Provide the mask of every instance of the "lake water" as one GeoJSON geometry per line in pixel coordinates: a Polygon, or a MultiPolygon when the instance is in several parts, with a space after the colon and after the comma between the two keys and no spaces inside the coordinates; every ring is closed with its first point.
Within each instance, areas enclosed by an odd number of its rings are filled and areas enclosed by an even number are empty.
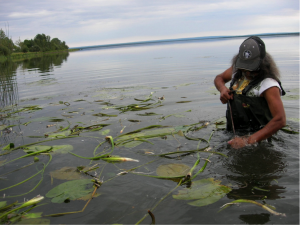
{"type": "MultiPolygon", "coordinates": [[[[231,149],[227,143],[234,135],[216,127],[215,122],[225,115],[226,105],[221,104],[218,93],[213,84],[214,78],[230,66],[230,61],[243,39],[230,39],[208,40],[112,48],[90,49],[58,55],[51,55],[19,62],[8,62],[1,64],[1,112],[0,123],[2,148],[12,142],[15,147],[24,146],[12,151],[2,149],[0,159],[0,195],[7,204],[32,198],[39,194],[45,196],[44,200],[28,213],[42,212],[43,223],[60,224],[135,224],[147,215],[140,223],[151,224],[151,218],[146,211],[151,210],[158,224],[299,224],[299,135],[278,131],[271,143],[264,142],[256,146],[251,146],[238,150],[231,149]],[[104,182],[97,190],[92,200],[74,200],[94,191],[92,183],[83,185],[87,192],[78,194],[79,184],[63,187],[57,198],[65,196],[61,203],[53,203],[54,199],[46,194],[52,189],[71,180],[94,179],[90,176],[76,171],[77,166],[88,168],[94,166],[94,170],[86,172],[104,182]],[[206,169],[190,182],[177,187],[178,179],[158,179],[154,177],[161,170],[166,171],[166,167],[176,170],[183,164],[189,168],[193,167],[199,156],[201,161],[194,170],[193,176],[207,163],[206,169]],[[33,163],[34,156],[13,160],[25,155],[24,145],[45,140],[38,145],[50,146],[55,150],[56,145],[66,145],[65,150],[51,151],[52,161],[48,153],[37,155],[39,161],[33,163]],[[101,160],[91,160],[77,157],[69,153],[87,157],[102,155],[110,151],[110,142],[104,142],[107,135],[112,136],[116,146],[111,154],[140,160],[112,163],[101,160]],[[275,215],[259,206],[251,203],[235,204],[219,212],[220,207],[237,199],[245,199],[268,205],[282,215],[275,215]],[[163,157],[157,155],[172,152],[208,148],[223,155],[200,151],[189,154],[174,154],[163,157]],[[153,125],[162,125],[134,134],[125,142],[118,136],[153,125]],[[64,172],[69,180],[57,176],[63,173],[53,172],[66,167],[70,173],[64,172]],[[210,124],[201,129],[189,130],[186,134],[190,139],[181,135],[187,128],[202,127],[206,122],[210,124]],[[178,193],[193,193],[188,200],[178,199],[178,193]],[[53,217],[46,215],[81,211],[88,202],[85,211],[53,217]],[[226,187],[227,193],[220,192],[219,187],[226,187]],[[93,125],[98,125],[98,130],[87,129],[93,125]],[[193,205],[194,200],[202,200],[198,206],[193,205]],[[208,182],[208,186],[200,186],[202,181],[208,182]],[[150,96],[151,101],[141,102],[150,96]],[[116,175],[125,171],[130,172],[123,175],[116,175]],[[62,127],[67,129],[55,133],[62,127]],[[70,138],[62,138],[72,133],[70,138]],[[73,187],[71,194],[66,193],[73,187]]],[[[275,60],[281,72],[281,83],[288,94],[282,98],[285,109],[288,124],[292,130],[299,131],[299,36],[267,37],[263,39],[269,52],[275,60]]],[[[28,149],[32,152],[44,149],[38,146],[28,149]]]]}

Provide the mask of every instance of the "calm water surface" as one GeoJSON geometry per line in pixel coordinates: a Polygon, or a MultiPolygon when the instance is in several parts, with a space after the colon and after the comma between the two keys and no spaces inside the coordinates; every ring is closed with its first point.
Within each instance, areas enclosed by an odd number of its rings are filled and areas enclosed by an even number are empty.
{"type": "MultiPolygon", "coordinates": [[[[97,124],[110,124],[97,131],[82,130],[76,137],[65,139],[57,139],[40,144],[49,146],[58,145],[73,145],[72,153],[82,156],[89,157],[109,149],[109,143],[105,143],[94,152],[97,145],[105,140],[106,134],[116,138],[123,128],[123,134],[152,125],[158,125],[174,127],[199,123],[198,128],[205,122],[211,123],[205,128],[188,133],[188,137],[210,140],[209,145],[204,141],[190,140],[175,133],[156,138],[148,139],[151,143],[141,140],[137,146],[117,146],[112,154],[139,160],[139,162],[108,163],[102,160],[92,161],[69,154],[50,153],[53,157],[44,172],[17,186],[10,187],[29,178],[41,170],[49,160],[49,155],[39,155],[39,161],[21,170],[15,170],[33,162],[33,157],[27,157],[2,165],[25,154],[22,149],[15,150],[8,154],[0,156],[0,196],[9,204],[16,201],[22,202],[39,194],[45,196],[53,188],[67,181],[52,176],[50,172],[66,167],[75,168],[79,166],[89,167],[98,164],[90,174],[99,178],[104,182],[83,212],[56,217],[49,217],[45,215],[78,211],[82,210],[87,201],[79,200],[72,200],[65,203],[52,203],[50,198],[46,197],[32,212],[43,212],[44,222],[55,224],[135,224],[147,214],[147,210],[151,209],[158,224],[265,224],[299,224],[299,135],[279,131],[270,144],[266,142],[239,150],[233,150],[226,144],[234,134],[216,128],[215,121],[225,115],[226,106],[220,103],[219,96],[213,84],[213,78],[230,66],[230,61],[243,39],[238,39],[201,41],[87,50],[57,55],[50,55],[21,62],[8,62],[1,65],[1,118],[0,123],[2,148],[9,143],[14,143],[15,147],[49,139],[52,133],[70,124],[70,128],[85,127],[97,124]],[[184,164],[192,168],[197,159],[197,153],[186,155],[175,154],[170,157],[159,157],[154,155],[170,152],[194,150],[208,145],[215,151],[227,155],[228,159],[217,154],[210,156],[206,169],[193,181],[210,178],[220,181],[222,185],[229,186],[232,190],[216,202],[200,207],[190,205],[191,200],[179,200],[172,197],[182,190],[193,190],[193,183],[182,185],[168,195],[177,185],[177,181],[141,176],[146,174],[156,176],[156,169],[162,165],[175,164],[184,164]],[[285,213],[286,217],[280,215],[276,216],[256,205],[247,203],[232,206],[218,213],[222,205],[238,199],[247,199],[274,206],[276,212],[285,213]],[[140,103],[153,93],[151,102],[157,104],[141,111],[129,111],[122,113],[114,107],[140,103]],[[137,174],[116,175],[121,172],[136,167],[137,174]],[[37,106],[40,108],[23,108],[29,106],[37,106]],[[118,116],[109,117],[99,113],[118,116]],[[159,102],[159,97],[164,97],[163,101],[159,102]],[[158,114],[149,116],[149,112],[158,114]]],[[[295,131],[299,131],[299,36],[264,38],[268,51],[274,58],[281,72],[282,84],[288,95],[282,98],[286,112],[287,124],[295,131]]],[[[194,173],[203,167],[209,154],[200,151],[200,162],[194,173]]],[[[148,215],[142,222],[146,224],[152,223],[148,215]]],[[[80,179],[91,179],[90,175],[81,175],[80,179]]]]}

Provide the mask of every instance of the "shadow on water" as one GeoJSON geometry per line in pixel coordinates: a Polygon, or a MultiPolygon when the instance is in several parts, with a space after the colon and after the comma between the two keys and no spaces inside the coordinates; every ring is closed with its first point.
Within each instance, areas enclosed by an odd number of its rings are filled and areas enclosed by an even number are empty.
{"type": "MultiPolygon", "coordinates": [[[[265,203],[264,199],[268,200],[266,201],[286,198],[280,194],[286,193],[286,187],[279,185],[278,181],[286,171],[287,164],[286,156],[283,152],[277,151],[272,143],[263,142],[255,147],[247,147],[241,150],[235,150],[231,149],[227,154],[229,158],[222,163],[222,167],[227,170],[226,178],[231,182],[238,185],[234,185],[231,192],[227,194],[228,199],[236,200],[239,199],[244,199],[262,202],[265,203]]],[[[270,221],[270,214],[263,213],[259,214],[254,214],[240,215],[239,219],[247,224],[264,224],[270,221]]]]}

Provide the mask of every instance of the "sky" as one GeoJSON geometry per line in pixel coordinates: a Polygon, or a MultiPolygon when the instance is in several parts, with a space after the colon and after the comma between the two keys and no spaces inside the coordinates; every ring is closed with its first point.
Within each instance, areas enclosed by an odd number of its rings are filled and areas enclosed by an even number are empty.
{"type": "Polygon", "coordinates": [[[52,38],[57,38],[66,42],[69,47],[79,47],[97,45],[133,42],[142,41],[210,36],[224,36],[287,32],[299,32],[299,0],[293,0],[178,0],[58,0],[0,0],[0,27],[5,31],[9,31],[9,35],[14,41],[18,40],[33,39],[35,35],[44,33],[52,38]]]}

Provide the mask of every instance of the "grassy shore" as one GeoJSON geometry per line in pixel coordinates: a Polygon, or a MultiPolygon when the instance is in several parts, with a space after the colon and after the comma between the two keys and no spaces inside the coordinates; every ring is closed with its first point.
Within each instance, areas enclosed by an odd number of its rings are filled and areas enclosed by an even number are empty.
{"type": "Polygon", "coordinates": [[[34,58],[44,56],[42,55],[56,54],[68,52],[72,52],[80,50],[78,49],[72,49],[68,50],[59,50],[43,52],[32,52],[22,53],[24,52],[13,53],[9,56],[8,57],[1,55],[0,56],[0,62],[3,62],[9,59],[13,60],[14,61],[22,61],[22,60],[34,58]]]}

